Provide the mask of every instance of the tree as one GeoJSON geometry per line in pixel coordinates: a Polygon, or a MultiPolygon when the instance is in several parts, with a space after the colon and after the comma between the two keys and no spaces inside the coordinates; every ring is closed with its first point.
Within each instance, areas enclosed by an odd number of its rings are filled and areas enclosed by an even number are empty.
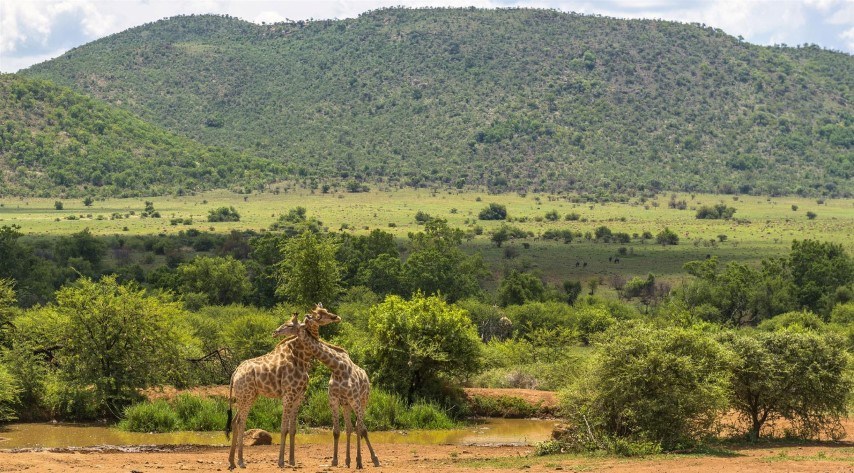
{"type": "Polygon", "coordinates": [[[658,244],[665,245],[677,245],[679,241],[679,238],[677,234],[668,228],[666,227],[656,236],[656,240],[658,244]]]}
{"type": "Polygon", "coordinates": [[[337,298],[340,282],[340,271],[338,263],[335,257],[337,249],[335,244],[331,238],[322,236],[307,230],[300,235],[286,240],[280,248],[283,258],[277,265],[279,282],[276,293],[302,306],[309,306],[319,302],[333,301],[337,298]]]}
{"type": "Polygon", "coordinates": [[[436,218],[427,222],[423,232],[409,234],[411,252],[403,267],[403,276],[410,291],[421,291],[427,294],[441,293],[451,302],[480,293],[479,281],[485,273],[483,261],[480,255],[467,255],[458,248],[462,242],[463,231],[456,229],[451,229],[445,220],[436,218]]]}
{"type": "Polygon", "coordinates": [[[219,257],[198,256],[191,261],[178,266],[177,271],[180,282],[180,290],[184,293],[198,293],[205,294],[210,303],[221,305],[237,303],[243,300],[248,294],[251,288],[245,265],[231,256],[219,257]]]}
{"type": "Polygon", "coordinates": [[[88,196],[84,198],[83,203],[86,207],[90,207],[93,204],[94,200],[91,196],[88,196]]]}
{"type": "Polygon", "coordinates": [[[409,301],[397,296],[388,296],[384,302],[371,308],[369,318],[369,331],[374,338],[367,354],[367,361],[379,385],[405,396],[410,405],[418,396],[436,397],[445,382],[462,380],[478,371],[481,360],[481,344],[475,327],[464,310],[447,303],[437,296],[427,296],[417,293],[409,301]]]}
{"type": "Polygon", "coordinates": [[[834,439],[845,435],[839,420],[847,415],[847,404],[851,396],[852,382],[847,376],[847,355],[842,341],[839,337],[807,331],[798,332],[786,329],[768,333],[732,332],[723,336],[723,342],[735,355],[732,371],[731,405],[749,425],[749,437],[754,440],[758,439],[766,422],[787,418],[797,435],[813,438],[824,432],[834,439]]]}
{"type": "Polygon", "coordinates": [[[48,264],[43,260],[35,255],[32,248],[24,244],[19,240],[23,235],[20,231],[20,226],[14,225],[8,226],[4,225],[0,227],[0,278],[10,279],[14,281],[18,300],[21,305],[26,307],[47,300],[54,291],[53,284],[54,276],[48,264]]]}
{"type": "Polygon", "coordinates": [[[10,421],[17,418],[13,406],[19,401],[20,388],[17,381],[4,364],[0,362],[0,422],[10,421]]]}
{"type": "Polygon", "coordinates": [[[846,286],[854,282],[854,261],[847,253],[842,245],[829,242],[821,242],[813,240],[793,241],[788,261],[793,285],[792,289],[798,305],[827,316],[834,305],[837,288],[846,286]]]}
{"type": "Polygon", "coordinates": [[[236,222],[240,221],[240,215],[233,206],[227,207],[223,206],[216,209],[210,210],[207,218],[208,222],[236,222]]]}
{"type": "Polygon", "coordinates": [[[494,203],[490,203],[489,206],[481,210],[478,216],[479,220],[505,220],[507,217],[507,213],[506,206],[501,204],[494,203]]]}
{"type": "Polygon", "coordinates": [[[727,394],[728,360],[727,352],[715,341],[700,332],[679,328],[656,328],[637,323],[617,325],[603,337],[587,374],[579,377],[579,381],[567,394],[564,401],[573,423],[580,426],[589,426],[589,432],[612,437],[653,442],[667,449],[675,449],[693,444],[713,433],[718,416],[726,409],[727,394]]]}
{"type": "Polygon", "coordinates": [[[61,264],[67,264],[73,259],[81,259],[89,263],[92,268],[98,268],[107,252],[106,244],[92,234],[88,227],[83,230],[73,234],[68,237],[63,237],[57,240],[55,248],[57,256],[61,264]]]}
{"type": "Polygon", "coordinates": [[[56,307],[58,312],[68,319],[60,363],[67,379],[78,384],[93,386],[102,406],[115,416],[131,401],[139,398],[139,390],[155,384],[174,381],[174,375],[183,368],[184,358],[192,351],[194,341],[182,324],[185,314],[178,303],[168,301],[130,285],[119,285],[114,276],[107,276],[97,282],[82,277],[75,285],[66,286],[56,292],[56,307]]]}
{"type": "Polygon", "coordinates": [[[14,281],[10,279],[0,279],[0,347],[9,347],[9,338],[7,334],[12,324],[13,311],[17,298],[14,289],[14,281]]]}
{"type": "Polygon", "coordinates": [[[512,270],[501,281],[498,291],[498,295],[499,305],[503,307],[510,305],[518,305],[523,304],[529,301],[542,301],[546,292],[545,287],[541,279],[534,274],[512,270]]]}
{"type": "Polygon", "coordinates": [[[55,210],[59,211],[63,210],[64,207],[62,202],[57,200],[57,201],[54,202],[54,206],[55,210]]]}
{"type": "Polygon", "coordinates": [[[728,207],[724,204],[717,204],[713,206],[702,206],[696,211],[696,219],[724,219],[729,220],[737,210],[733,207],[728,207]]]}

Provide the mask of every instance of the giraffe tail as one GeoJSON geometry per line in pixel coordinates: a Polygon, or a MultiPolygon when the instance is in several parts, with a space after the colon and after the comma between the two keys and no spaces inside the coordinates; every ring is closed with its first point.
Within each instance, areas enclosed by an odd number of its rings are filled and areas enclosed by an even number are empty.
{"type": "Polygon", "coordinates": [[[233,383],[233,376],[230,381],[229,388],[229,407],[227,413],[227,421],[225,427],[225,435],[228,440],[230,437],[231,428],[233,417],[233,411],[232,407],[233,399],[232,395],[233,383]]]}

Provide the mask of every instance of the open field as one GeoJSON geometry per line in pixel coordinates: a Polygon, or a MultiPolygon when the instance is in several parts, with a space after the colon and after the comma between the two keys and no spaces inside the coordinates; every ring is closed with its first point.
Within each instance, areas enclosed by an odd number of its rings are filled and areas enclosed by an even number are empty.
{"type": "Polygon", "coordinates": [[[403,189],[399,190],[324,194],[299,188],[277,193],[242,195],[219,190],[192,196],[96,200],[89,208],[79,200],[63,200],[64,210],[54,210],[55,199],[0,198],[0,225],[18,224],[26,235],[66,235],[88,228],[96,235],[146,235],[175,233],[191,229],[224,233],[234,230],[264,231],[279,215],[298,206],[306,207],[308,216],[317,218],[331,230],[364,234],[377,227],[404,240],[407,234],[421,228],[414,218],[418,210],[447,220],[451,226],[470,230],[471,240],[465,243],[466,250],[481,253],[496,276],[506,267],[536,269],[552,284],[567,279],[607,278],[614,274],[641,275],[651,272],[674,283],[683,275],[682,264],[714,254],[724,261],[750,262],[787,253],[792,240],[810,238],[843,244],[849,252],[854,250],[854,199],[829,199],[820,205],[817,200],[795,197],[732,196],[701,194],[676,194],[676,201],[686,200],[686,211],[667,207],[672,194],[661,194],[655,200],[600,204],[569,202],[570,196],[501,194],[403,189]],[[647,231],[654,235],[667,226],[679,234],[680,245],[667,247],[634,237],[629,244],[601,243],[581,238],[568,244],[537,238],[549,229],[588,233],[603,225],[615,232],[641,235],[647,231]],[[490,242],[490,233],[504,222],[477,220],[478,212],[492,202],[506,205],[511,225],[533,233],[535,237],[508,242],[500,249],[490,242]],[[696,220],[696,207],[721,203],[737,208],[734,220],[696,220]],[[206,219],[209,210],[223,206],[234,206],[241,215],[241,222],[208,223],[206,219]],[[147,199],[163,218],[140,218],[147,199]],[[609,257],[617,257],[620,246],[626,248],[618,263],[609,262],[609,257]],[[550,222],[544,215],[555,210],[560,219],[550,222]],[[191,224],[171,224],[171,219],[193,219],[191,224]],[[578,220],[565,220],[566,214],[578,213],[578,220]],[[813,221],[806,217],[808,210],[818,214],[813,221]],[[483,229],[482,235],[474,235],[478,226],[483,229]],[[718,235],[726,235],[726,241],[720,243],[718,235]]]}

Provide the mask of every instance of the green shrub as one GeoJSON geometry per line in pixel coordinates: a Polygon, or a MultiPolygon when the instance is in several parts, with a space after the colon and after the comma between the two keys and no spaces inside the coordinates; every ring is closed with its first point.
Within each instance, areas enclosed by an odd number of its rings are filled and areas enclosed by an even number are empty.
{"type": "Polygon", "coordinates": [[[518,397],[510,396],[506,396],[490,397],[473,395],[468,398],[470,411],[475,415],[485,417],[518,418],[527,418],[545,415],[550,413],[549,409],[544,409],[541,403],[536,405],[530,403],[518,397]]]}
{"type": "Polygon", "coordinates": [[[100,410],[103,401],[99,396],[97,391],[92,386],[83,386],[63,379],[57,374],[47,375],[45,382],[44,403],[49,410],[52,418],[58,418],[66,420],[93,420],[105,414],[100,410]]]}
{"type": "Polygon", "coordinates": [[[180,421],[179,417],[173,408],[164,400],[159,400],[152,402],[147,402],[135,404],[127,407],[124,412],[124,418],[119,424],[119,429],[136,432],[170,432],[179,430],[180,426],[180,421]]]}
{"type": "Polygon", "coordinates": [[[429,429],[433,430],[446,429],[451,429],[457,425],[443,410],[433,403],[418,402],[403,411],[399,417],[400,429],[429,429]]]}
{"type": "Polygon", "coordinates": [[[718,343],[702,333],[680,328],[655,328],[637,323],[622,323],[605,334],[587,373],[569,390],[563,393],[564,406],[571,422],[577,426],[589,426],[598,438],[620,438],[635,442],[654,442],[669,450],[691,445],[714,433],[718,417],[727,406],[727,381],[729,374],[729,359],[726,351],[718,343]]]}
{"type": "MultiPolygon", "coordinates": [[[[273,432],[279,432],[281,428],[282,406],[282,400],[265,397],[259,397],[255,402],[249,413],[247,420],[247,429],[258,428],[273,432]]],[[[222,428],[220,425],[217,430],[222,428]]]]}
{"type": "Polygon", "coordinates": [[[19,394],[21,390],[17,381],[4,364],[0,364],[0,422],[14,420],[16,416],[12,406],[17,403],[19,394]]]}
{"type": "Polygon", "coordinates": [[[181,394],[172,401],[172,406],[180,421],[180,430],[205,431],[213,431],[221,429],[226,423],[227,402],[223,399],[219,398],[208,398],[187,394],[181,394]]]}

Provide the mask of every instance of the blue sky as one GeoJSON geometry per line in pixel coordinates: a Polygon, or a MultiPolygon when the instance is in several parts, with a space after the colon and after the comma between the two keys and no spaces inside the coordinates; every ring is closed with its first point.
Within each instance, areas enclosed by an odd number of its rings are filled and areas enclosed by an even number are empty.
{"type": "Polygon", "coordinates": [[[766,45],[814,43],[827,48],[854,54],[854,0],[530,0],[414,0],[290,0],[286,1],[248,0],[0,0],[0,72],[12,72],[60,55],[69,49],[137,25],[180,14],[201,13],[227,14],[258,23],[291,20],[353,17],[365,11],[382,7],[401,5],[412,7],[433,6],[521,7],[546,8],[625,18],[651,18],[700,23],[720,28],[734,36],[742,36],[749,42],[766,45]]]}

